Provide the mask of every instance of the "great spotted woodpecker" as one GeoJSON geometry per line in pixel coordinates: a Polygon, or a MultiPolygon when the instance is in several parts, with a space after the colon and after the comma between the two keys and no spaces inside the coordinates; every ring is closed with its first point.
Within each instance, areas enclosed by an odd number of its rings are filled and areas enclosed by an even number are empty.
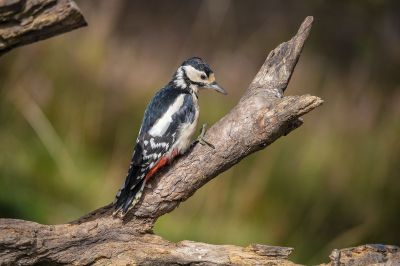
{"type": "Polygon", "coordinates": [[[177,155],[185,153],[190,146],[192,137],[196,129],[199,115],[199,111],[198,98],[197,94],[200,89],[211,89],[221,93],[226,94],[223,88],[216,83],[214,74],[207,63],[200,58],[195,57],[185,60],[174,74],[172,79],[167,85],[157,92],[147,107],[144,116],[138,137],[136,141],[132,158],[125,182],[118,192],[114,204],[115,208],[114,215],[119,214],[122,218],[140,199],[146,182],[157,173],[159,169],[174,159],[177,155]]]}

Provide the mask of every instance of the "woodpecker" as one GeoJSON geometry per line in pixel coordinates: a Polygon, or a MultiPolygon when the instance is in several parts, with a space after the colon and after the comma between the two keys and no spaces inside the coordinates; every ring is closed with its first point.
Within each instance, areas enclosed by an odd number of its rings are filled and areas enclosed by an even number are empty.
{"type": "Polygon", "coordinates": [[[192,57],[183,62],[174,74],[171,81],[155,94],[145,110],[144,116],[134,149],[128,172],[124,183],[118,192],[114,204],[115,209],[114,215],[118,214],[122,218],[140,199],[144,188],[147,181],[153,176],[164,166],[169,163],[177,156],[186,152],[191,145],[191,140],[196,128],[199,116],[198,91],[202,89],[211,89],[226,95],[225,91],[215,80],[215,75],[207,63],[198,57],[192,57]]]}

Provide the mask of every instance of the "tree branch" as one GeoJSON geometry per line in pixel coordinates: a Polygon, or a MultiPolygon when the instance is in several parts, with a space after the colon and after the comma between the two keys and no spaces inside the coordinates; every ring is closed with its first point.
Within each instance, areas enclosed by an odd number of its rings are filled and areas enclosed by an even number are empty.
{"type": "Polygon", "coordinates": [[[330,257],[331,261],[328,265],[334,266],[349,265],[400,265],[400,248],[396,246],[389,245],[375,244],[369,244],[356,247],[342,249],[340,250],[336,249],[331,253],[330,257]]]}
{"type": "Polygon", "coordinates": [[[0,56],[16,47],[48,38],[87,25],[84,18],[76,4],[71,0],[0,0],[0,56]]]}
{"type": "MultiPolygon", "coordinates": [[[[167,264],[182,265],[296,265],[286,259],[293,249],[254,244],[244,248],[230,245],[213,245],[188,241],[173,243],[151,233],[153,226],[158,217],[173,210],[183,201],[189,198],[195,191],[222,172],[228,169],[250,154],[264,148],[280,137],[286,135],[302,124],[300,117],[322,104],[322,99],[308,95],[282,97],[310,31],[313,18],[308,16],[301,26],[297,34],[289,41],[280,45],[270,53],[257,75],[237,105],[225,116],[208,130],[205,138],[214,145],[215,149],[205,146],[197,145],[151,181],[151,187],[146,188],[142,199],[124,220],[111,217],[112,206],[108,205],[70,223],[58,225],[42,225],[33,222],[9,219],[0,219],[0,263],[30,265],[36,264],[119,265],[135,264],[142,265],[163,265],[167,264]]],[[[331,255],[332,263],[340,263],[345,260],[344,265],[352,265],[344,258],[351,255],[351,251],[337,251],[331,255]]],[[[390,260],[399,256],[398,248],[393,247],[379,253],[379,259],[390,260]]]]}
{"type": "Polygon", "coordinates": [[[195,191],[222,172],[228,169],[248,155],[265,147],[280,137],[289,133],[299,117],[307,113],[321,104],[323,100],[314,96],[293,96],[282,98],[284,90],[287,86],[302,49],[311,29],[312,18],[308,17],[301,26],[297,34],[288,42],[282,44],[270,53],[268,57],[246,92],[237,105],[224,117],[208,130],[205,138],[214,145],[215,149],[206,146],[198,145],[190,152],[167,169],[151,183],[152,188],[146,190],[142,202],[138,204],[135,213],[135,217],[143,217],[155,219],[177,207],[179,203],[190,197],[195,191]]]}

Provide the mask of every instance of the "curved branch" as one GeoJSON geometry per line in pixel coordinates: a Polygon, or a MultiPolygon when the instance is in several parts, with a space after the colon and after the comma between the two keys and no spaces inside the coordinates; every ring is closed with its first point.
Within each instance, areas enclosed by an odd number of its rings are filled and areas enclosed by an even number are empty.
{"type": "MultiPolygon", "coordinates": [[[[35,264],[118,265],[136,264],[143,265],[163,265],[167,264],[182,265],[194,264],[199,265],[296,265],[286,259],[293,249],[253,244],[245,248],[227,245],[213,245],[188,241],[173,243],[151,233],[154,223],[158,217],[173,210],[183,201],[189,198],[195,191],[222,172],[228,169],[250,154],[264,148],[276,140],[302,125],[300,117],[322,104],[322,99],[308,95],[283,97],[283,93],[286,89],[312,25],[313,17],[307,17],[294,37],[289,41],[280,45],[270,53],[262,67],[237,105],[225,116],[208,130],[205,138],[214,145],[215,149],[205,146],[198,145],[153,179],[150,187],[146,188],[142,199],[126,218],[122,220],[111,217],[112,205],[106,206],[70,223],[59,225],[42,225],[33,222],[9,219],[0,219],[0,264],[10,264],[31,265],[35,264]]],[[[375,246],[368,246],[374,248],[364,249],[366,256],[369,260],[379,255],[375,261],[387,261],[398,258],[400,253],[398,247],[384,246],[377,250],[375,246]]],[[[355,252],[360,252],[357,248],[340,251],[336,250],[331,254],[332,264],[350,265],[355,261],[345,260],[355,252]]]]}
{"type": "Polygon", "coordinates": [[[145,190],[142,200],[123,221],[110,215],[111,206],[107,206],[93,212],[69,224],[50,226],[24,221],[5,219],[0,220],[0,256],[5,263],[20,263],[24,264],[47,263],[87,264],[94,263],[120,264],[125,259],[131,262],[153,264],[177,263],[248,264],[252,262],[262,263],[284,261],[292,249],[255,245],[245,248],[230,246],[219,246],[185,241],[175,244],[149,233],[158,217],[171,211],[209,181],[241,160],[248,155],[265,147],[280,137],[285,135],[302,124],[298,118],[322,104],[322,100],[312,95],[283,97],[283,92],[287,86],[302,49],[311,29],[312,18],[308,17],[303,23],[298,33],[289,41],[282,44],[272,51],[252,83],[237,105],[224,117],[209,129],[205,137],[214,145],[215,149],[206,146],[196,145],[190,152],[183,156],[157,176],[145,190]]]}
{"type": "Polygon", "coordinates": [[[248,155],[265,147],[301,124],[297,119],[318,106],[322,104],[322,100],[314,96],[292,96],[282,98],[283,92],[287,86],[302,49],[311,29],[313,17],[308,17],[302,24],[297,34],[289,41],[280,45],[270,53],[260,70],[244,95],[236,106],[225,116],[208,130],[205,138],[214,145],[215,149],[205,146],[198,145],[190,152],[167,169],[151,183],[151,188],[146,189],[142,202],[138,204],[134,215],[137,217],[156,218],[176,208],[180,203],[188,198],[198,189],[220,173],[228,169],[248,155]]]}

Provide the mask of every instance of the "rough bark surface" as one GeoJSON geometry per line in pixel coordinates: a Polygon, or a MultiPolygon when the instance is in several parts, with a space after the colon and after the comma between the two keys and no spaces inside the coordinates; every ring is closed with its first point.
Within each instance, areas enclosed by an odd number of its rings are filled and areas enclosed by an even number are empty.
{"type": "MultiPolygon", "coordinates": [[[[172,243],[152,233],[153,225],[158,217],[173,210],[183,201],[189,198],[200,187],[250,154],[264,148],[276,140],[302,125],[300,117],[322,104],[322,99],[308,95],[283,97],[283,93],[286,89],[312,25],[313,17],[307,17],[296,34],[290,41],[283,43],[270,53],[262,67],[237,105],[225,116],[208,130],[205,138],[214,145],[215,149],[205,146],[197,145],[189,152],[159,174],[145,190],[143,198],[124,220],[111,217],[112,205],[106,206],[70,223],[58,225],[43,225],[28,221],[9,219],[0,219],[0,263],[7,265],[62,264],[85,265],[297,265],[287,259],[293,249],[255,244],[245,247],[226,245],[214,245],[189,241],[172,243]]],[[[368,245],[355,248],[332,251],[331,262],[325,265],[364,265],[364,263],[398,263],[400,255],[399,247],[378,245],[368,245]]],[[[18,2],[10,0],[6,3],[18,2]]]]}
{"type": "Polygon", "coordinates": [[[356,247],[342,249],[340,250],[337,249],[333,250],[330,256],[331,262],[323,265],[339,266],[344,265],[348,266],[365,265],[382,265],[395,266],[400,265],[400,248],[396,246],[391,245],[373,244],[369,244],[356,247]]]}
{"type": "Polygon", "coordinates": [[[13,48],[48,38],[86,25],[85,19],[76,5],[72,0],[0,0],[0,56],[13,48]]]}

